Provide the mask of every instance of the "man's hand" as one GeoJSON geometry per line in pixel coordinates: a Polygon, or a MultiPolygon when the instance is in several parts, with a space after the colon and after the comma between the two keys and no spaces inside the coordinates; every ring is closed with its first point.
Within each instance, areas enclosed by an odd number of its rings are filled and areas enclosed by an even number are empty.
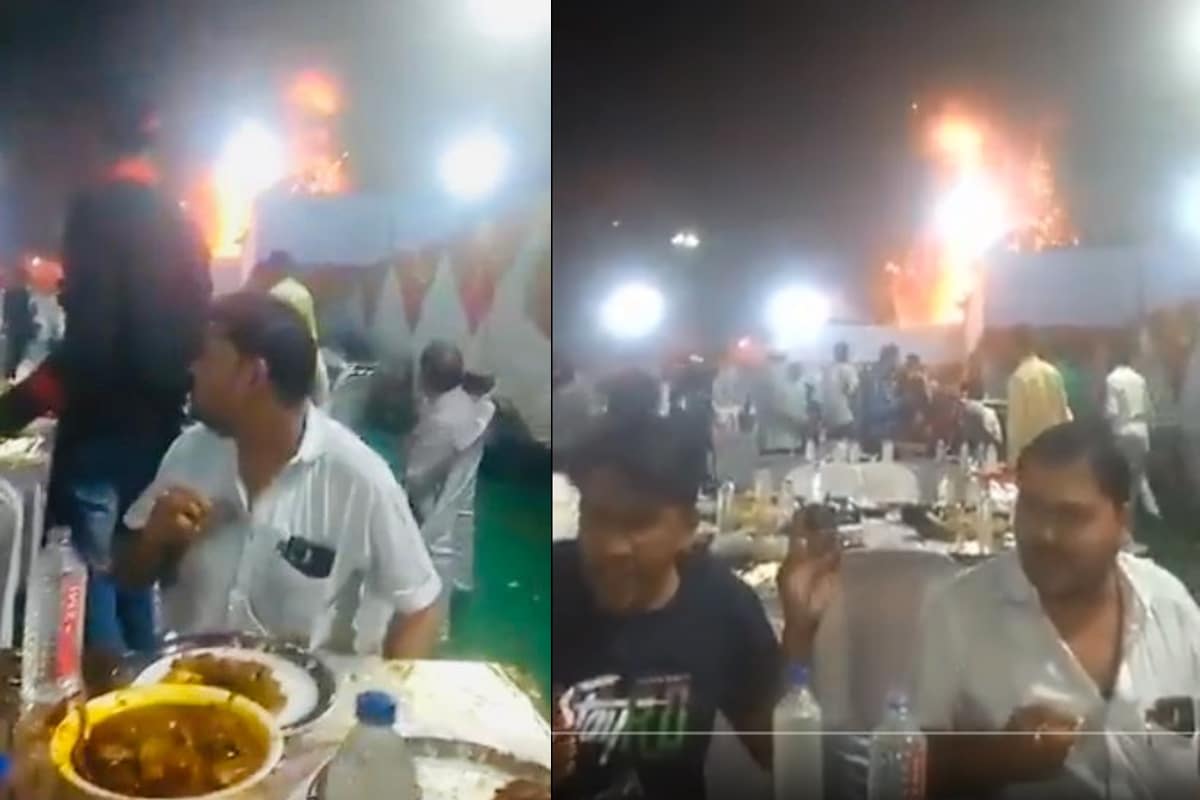
{"type": "Polygon", "coordinates": [[[162,544],[174,546],[186,546],[196,540],[206,529],[212,513],[212,504],[208,499],[186,487],[177,486],[166,489],[158,496],[145,528],[146,534],[162,544]]]}
{"type": "Polygon", "coordinates": [[[569,700],[564,697],[555,702],[552,711],[552,751],[551,755],[552,785],[556,785],[570,776],[574,771],[577,752],[577,738],[573,730],[573,723],[568,705],[569,700]]]}
{"type": "Polygon", "coordinates": [[[1082,720],[1071,714],[1043,705],[1033,705],[1020,708],[1013,712],[1002,734],[997,739],[998,755],[1002,759],[1013,782],[1024,782],[1044,780],[1052,777],[1060,770],[1077,739],[1082,720]]]}
{"type": "Polygon", "coordinates": [[[809,531],[806,514],[797,513],[788,527],[789,543],[788,553],[777,574],[777,585],[786,623],[791,634],[810,638],[815,636],[822,618],[840,589],[840,566],[841,552],[835,541],[828,547],[822,545],[823,537],[836,535],[834,531],[809,531]]]}

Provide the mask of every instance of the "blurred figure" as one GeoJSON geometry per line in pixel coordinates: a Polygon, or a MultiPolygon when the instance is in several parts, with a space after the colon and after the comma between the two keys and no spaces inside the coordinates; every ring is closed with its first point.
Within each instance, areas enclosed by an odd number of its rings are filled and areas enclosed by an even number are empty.
{"type": "Polygon", "coordinates": [[[42,364],[0,399],[0,432],[15,432],[43,413],[59,414],[48,499],[48,523],[70,527],[75,545],[90,568],[85,631],[88,647],[107,651],[150,650],[156,646],[152,590],[119,588],[111,575],[114,548],[131,535],[120,523],[127,509],[152,480],[166,450],[181,430],[191,379],[189,367],[202,346],[212,288],[208,255],[200,234],[181,213],[176,197],[166,192],[151,151],[159,124],[155,111],[139,98],[109,104],[105,140],[112,158],[99,181],[79,195],[70,207],[64,232],[61,301],[66,318],[65,335],[42,364]]]}
{"type": "Polygon", "coordinates": [[[1112,428],[1119,447],[1129,463],[1133,489],[1130,517],[1131,529],[1136,523],[1136,514],[1140,507],[1156,517],[1159,513],[1158,507],[1146,477],[1146,466],[1150,443],[1149,433],[1151,409],[1147,380],[1132,367],[1132,348],[1126,342],[1119,342],[1113,353],[1113,366],[1106,379],[1105,414],[1112,428]]]}
{"type": "Polygon", "coordinates": [[[1054,366],[1040,358],[1032,332],[1023,327],[1014,332],[1014,343],[1020,362],[1008,382],[1008,421],[1007,425],[1008,447],[1008,464],[1015,469],[1022,449],[1043,431],[1058,424],[1072,419],[1062,376],[1054,366]]]}
{"type": "Polygon", "coordinates": [[[314,391],[312,399],[319,406],[324,407],[328,405],[330,389],[329,371],[319,348],[320,341],[314,299],[305,285],[296,276],[296,265],[289,254],[281,251],[272,251],[267,259],[255,265],[247,284],[247,288],[267,292],[290,305],[303,317],[318,348],[316,354],[314,391]]]}
{"type": "Polygon", "coordinates": [[[660,416],[660,381],[648,372],[638,369],[630,369],[620,373],[609,380],[606,387],[607,405],[606,416],[635,421],[660,416]]]}
{"type": "Polygon", "coordinates": [[[1003,445],[1003,431],[998,413],[984,402],[984,392],[982,380],[969,380],[962,386],[963,431],[964,441],[974,449],[995,446],[999,453],[1003,445]]]}
{"type": "Polygon", "coordinates": [[[877,362],[865,370],[861,395],[863,446],[867,452],[878,453],[883,440],[896,438],[898,431],[900,408],[896,373],[899,365],[899,349],[894,345],[888,345],[882,348],[877,362]]]}
{"type": "Polygon", "coordinates": [[[567,358],[558,354],[554,354],[552,368],[552,451],[559,452],[566,450],[585,433],[591,422],[591,401],[589,393],[579,378],[574,367],[567,358]]]}
{"type": "Polygon", "coordinates": [[[903,437],[913,442],[927,442],[931,440],[930,409],[932,396],[929,378],[919,355],[911,353],[906,356],[904,366],[900,369],[897,381],[903,437]]]}
{"type": "Polygon", "coordinates": [[[759,452],[764,455],[790,454],[794,452],[802,438],[806,414],[804,407],[796,402],[788,376],[788,366],[785,354],[776,352],[770,354],[755,386],[754,406],[757,413],[759,452]]]}
{"type": "Polygon", "coordinates": [[[18,368],[25,359],[26,352],[38,334],[33,303],[25,270],[18,266],[8,271],[8,280],[4,290],[3,305],[3,330],[5,337],[5,377],[11,379],[15,377],[18,368]]]}
{"type": "Polygon", "coordinates": [[[838,342],[833,349],[834,362],[823,381],[824,395],[822,406],[823,420],[828,436],[833,439],[850,439],[856,436],[854,409],[857,405],[859,388],[859,378],[857,369],[850,363],[850,347],[844,342],[838,342]]]}

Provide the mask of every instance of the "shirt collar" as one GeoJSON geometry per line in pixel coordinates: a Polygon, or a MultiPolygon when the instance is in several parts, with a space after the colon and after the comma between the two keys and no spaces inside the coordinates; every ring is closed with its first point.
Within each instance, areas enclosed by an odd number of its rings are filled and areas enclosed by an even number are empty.
{"type": "MultiPolygon", "coordinates": [[[[1141,582],[1138,569],[1131,569],[1133,557],[1121,552],[1117,560],[1119,574],[1125,585],[1129,590],[1129,599],[1125,611],[1126,622],[1132,632],[1144,628],[1146,621],[1153,613],[1153,605],[1151,601],[1152,588],[1141,582]]],[[[1006,599],[1013,604],[1027,606],[1036,609],[1037,613],[1044,615],[1036,591],[1023,571],[1017,554],[1013,552],[997,557],[1005,559],[1001,569],[1001,579],[1006,599]]]]}
{"type": "Polygon", "coordinates": [[[325,421],[320,412],[312,403],[308,403],[305,417],[303,434],[293,462],[304,463],[312,463],[322,456],[326,450],[326,440],[325,421]]]}

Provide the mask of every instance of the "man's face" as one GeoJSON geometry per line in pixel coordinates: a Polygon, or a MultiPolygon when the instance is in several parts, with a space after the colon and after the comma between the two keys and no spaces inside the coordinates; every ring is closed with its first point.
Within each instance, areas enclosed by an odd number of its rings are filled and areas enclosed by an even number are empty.
{"type": "Polygon", "coordinates": [[[206,334],[203,349],[191,367],[193,379],[191,406],[193,416],[222,436],[231,436],[237,416],[260,377],[265,377],[265,367],[260,360],[245,358],[222,333],[218,326],[210,325],[206,334]]]}
{"type": "Polygon", "coordinates": [[[1031,461],[1023,466],[1018,476],[1019,494],[1016,508],[1015,531],[1019,556],[1025,574],[1043,599],[1066,598],[1094,590],[1109,574],[1123,541],[1127,520],[1127,509],[1116,505],[1101,492],[1091,469],[1083,458],[1066,465],[1047,465],[1031,461]]]}
{"type": "Polygon", "coordinates": [[[607,469],[593,470],[582,481],[580,488],[580,515],[579,540],[585,576],[599,605],[611,613],[631,613],[646,608],[653,600],[680,556],[689,545],[694,525],[688,510],[656,504],[631,485],[625,477],[607,469]]]}

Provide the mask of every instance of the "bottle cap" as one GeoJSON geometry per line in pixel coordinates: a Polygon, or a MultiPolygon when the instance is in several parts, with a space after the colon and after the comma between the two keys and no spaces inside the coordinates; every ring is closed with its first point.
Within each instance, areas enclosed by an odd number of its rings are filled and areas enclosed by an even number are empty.
{"type": "Polygon", "coordinates": [[[808,665],[797,663],[788,664],[787,673],[788,684],[791,686],[809,686],[810,682],[810,669],[808,665]]]}
{"type": "Polygon", "coordinates": [[[393,697],[385,692],[377,691],[369,691],[358,694],[356,701],[356,716],[359,722],[369,725],[390,727],[395,724],[396,719],[397,705],[393,697]]]}
{"type": "Polygon", "coordinates": [[[11,770],[11,762],[8,756],[0,753],[0,788],[3,788],[9,777],[11,770]]]}

